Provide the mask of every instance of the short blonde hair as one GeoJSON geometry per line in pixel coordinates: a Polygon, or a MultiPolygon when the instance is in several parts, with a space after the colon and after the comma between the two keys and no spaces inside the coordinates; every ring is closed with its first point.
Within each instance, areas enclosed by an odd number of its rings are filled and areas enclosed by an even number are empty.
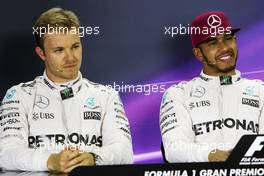
{"type": "Polygon", "coordinates": [[[36,28],[38,32],[34,34],[37,46],[38,46],[43,49],[44,49],[44,35],[40,35],[41,30],[47,29],[49,27],[55,27],[53,28],[60,27],[64,27],[68,28],[75,27],[77,28],[80,27],[80,23],[78,18],[74,13],[74,12],[60,8],[52,8],[42,13],[35,23],[34,26],[35,30],[36,28]]]}

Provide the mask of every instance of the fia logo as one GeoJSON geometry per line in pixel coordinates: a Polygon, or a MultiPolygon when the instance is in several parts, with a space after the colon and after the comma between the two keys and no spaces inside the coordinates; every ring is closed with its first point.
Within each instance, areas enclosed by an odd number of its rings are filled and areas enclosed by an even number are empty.
{"type": "Polygon", "coordinates": [[[263,153],[264,151],[264,136],[256,136],[255,140],[254,141],[249,148],[242,159],[241,158],[240,165],[246,165],[244,164],[251,165],[258,165],[263,164],[262,161],[264,161],[263,153]]]}
{"type": "Polygon", "coordinates": [[[257,136],[254,142],[253,142],[248,150],[245,155],[247,157],[251,157],[253,156],[255,152],[260,151],[258,152],[262,151],[262,150],[264,146],[264,136],[257,136]]]}

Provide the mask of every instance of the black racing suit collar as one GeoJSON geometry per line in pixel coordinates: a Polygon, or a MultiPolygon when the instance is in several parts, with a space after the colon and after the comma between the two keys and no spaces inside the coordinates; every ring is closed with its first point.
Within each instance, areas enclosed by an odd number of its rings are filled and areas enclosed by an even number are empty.
{"type": "Polygon", "coordinates": [[[204,73],[203,70],[202,70],[199,77],[204,81],[205,81],[209,83],[211,83],[215,85],[229,85],[233,84],[237,82],[241,79],[241,73],[237,70],[235,70],[235,75],[229,76],[210,76],[204,73]]]}

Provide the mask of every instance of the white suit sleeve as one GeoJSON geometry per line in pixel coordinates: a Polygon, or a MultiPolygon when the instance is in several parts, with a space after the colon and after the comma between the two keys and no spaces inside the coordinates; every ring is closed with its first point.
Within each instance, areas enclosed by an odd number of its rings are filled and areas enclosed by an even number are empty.
{"type": "Polygon", "coordinates": [[[94,150],[93,153],[100,156],[103,161],[98,164],[103,165],[122,164],[133,164],[133,158],[132,141],[130,131],[129,122],[127,118],[121,101],[117,92],[114,91],[108,100],[106,107],[106,112],[103,118],[102,131],[102,136],[103,146],[100,148],[94,150]]]}
{"type": "Polygon", "coordinates": [[[195,143],[195,136],[194,132],[192,128],[192,121],[189,114],[185,101],[184,88],[182,84],[177,86],[173,86],[166,91],[163,97],[160,110],[160,127],[163,144],[164,146],[165,156],[169,163],[170,162],[207,162],[209,153],[214,149],[209,146],[205,146],[195,143]]]}
{"type": "Polygon", "coordinates": [[[41,150],[35,150],[28,148],[28,135],[29,127],[27,118],[28,110],[28,103],[30,102],[27,98],[23,96],[23,92],[18,88],[20,87],[16,86],[7,91],[6,95],[3,100],[1,104],[0,111],[0,167],[9,170],[14,170],[37,171],[47,171],[47,162],[50,152],[41,150]]]}
{"type": "Polygon", "coordinates": [[[261,112],[259,120],[259,134],[264,134],[264,106],[262,106],[261,112]]]}
{"type": "Polygon", "coordinates": [[[261,101],[259,101],[263,103],[261,103],[261,107],[262,107],[260,111],[259,124],[259,134],[264,134],[264,84],[262,81],[261,84],[260,88],[260,93],[261,101]]]}

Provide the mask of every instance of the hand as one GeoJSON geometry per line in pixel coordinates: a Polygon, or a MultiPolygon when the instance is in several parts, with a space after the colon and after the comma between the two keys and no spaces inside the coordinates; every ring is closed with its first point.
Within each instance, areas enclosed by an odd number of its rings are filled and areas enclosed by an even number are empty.
{"type": "Polygon", "coordinates": [[[82,153],[77,149],[75,150],[70,150],[67,148],[58,154],[51,154],[49,158],[47,163],[49,171],[54,172],[59,172],[68,173],[75,168],[79,166],[90,166],[95,165],[94,160],[94,158],[92,154],[86,152],[82,153]]]}
{"type": "Polygon", "coordinates": [[[226,161],[230,154],[232,150],[224,151],[225,150],[220,150],[216,149],[216,150],[211,151],[208,156],[209,163],[210,162],[220,162],[218,161],[222,162],[226,161]]]}
{"type": "Polygon", "coordinates": [[[89,153],[85,152],[83,153],[78,153],[80,154],[76,157],[70,160],[66,165],[66,169],[63,171],[66,173],[68,173],[75,168],[81,166],[91,166],[95,165],[95,160],[93,155],[89,153]]]}
{"type": "Polygon", "coordinates": [[[54,172],[64,172],[65,174],[66,165],[70,160],[78,156],[79,155],[79,151],[75,151],[64,149],[64,150],[57,154],[58,153],[51,154],[47,162],[47,166],[49,171],[54,172]]]}

